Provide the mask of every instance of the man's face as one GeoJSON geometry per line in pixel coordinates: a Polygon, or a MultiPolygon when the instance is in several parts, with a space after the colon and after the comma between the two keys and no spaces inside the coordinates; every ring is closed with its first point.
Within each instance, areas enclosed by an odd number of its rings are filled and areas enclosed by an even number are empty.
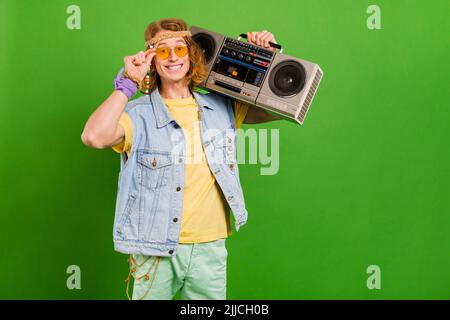
{"type": "MultiPolygon", "coordinates": [[[[189,70],[190,65],[189,56],[188,52],[184,57],[179,57],[175,52],[176,46],[187,46],[185,41],[181,36],[176,38],[171,38],[159,41],[156,45],[156,49],[161,48],[168,48],[169,54],[167,59],[162,59],[156,55],[155,58],[155,66],[158,73],[160,77],[162,82],[177,82],[183,79],[189,70]]],[[[167,32],[162,30],[155,34],[155,37],[167,32]]]]}

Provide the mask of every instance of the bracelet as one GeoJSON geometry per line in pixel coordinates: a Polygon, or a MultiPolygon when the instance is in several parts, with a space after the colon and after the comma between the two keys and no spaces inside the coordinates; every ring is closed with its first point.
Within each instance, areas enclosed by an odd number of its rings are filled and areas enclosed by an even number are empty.
{"type": "Polygon", "coordinates": [[[114,84],[115,90],[117,90],[122,91],[127,97],[129,101],[136,93],[139,87],[136,84],[133,80],[133,79],[125,77],[123,74],[124,67],[119,72],[114,80],[114,84]]]}
{"type": "Polygon", "coordinates": [[[128,71],[124,71],[123,73],[123,77],[127,78],[131,80],[135,83],[138,88],[140,87],[140,82],[132,78],[127,72],[128,71]]]}

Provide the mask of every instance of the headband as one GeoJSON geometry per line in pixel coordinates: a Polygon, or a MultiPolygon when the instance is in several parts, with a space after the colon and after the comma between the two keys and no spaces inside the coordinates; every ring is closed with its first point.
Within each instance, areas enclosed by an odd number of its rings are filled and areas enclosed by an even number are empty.
{"type": "Polygon", "coordinates": [[[168,32],[161,35],[157,37],[155,37],[145,42],[145,47],[148,48],[153,48],[157,42],[170,38],[180,37],[187,36],[191,36],[191,32],[189,31],[178,31],[174,32],[168,32]]]}

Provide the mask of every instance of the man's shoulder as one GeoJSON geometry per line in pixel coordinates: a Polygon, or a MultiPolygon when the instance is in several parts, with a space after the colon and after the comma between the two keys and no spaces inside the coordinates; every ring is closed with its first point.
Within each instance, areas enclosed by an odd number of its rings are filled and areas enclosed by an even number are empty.
{"type": "Polygon", "coordinates": [[[227,106],[231,105],[231,103],[232,99],[224,95],[211,91],[201,90],[203,91],[194,90],[198,92],[203,99],[209,102],[211,102],[215,105],[223,105],[227,106]]]}
{"type": "Polygon", "coordinates": [[[139,108],[137,107],[147,106],[151,104],[150,100],[148,95],[143,95],[135,99],[129,101],[126,106],[124,110],[125,111],[129,113],[139,108]]]}

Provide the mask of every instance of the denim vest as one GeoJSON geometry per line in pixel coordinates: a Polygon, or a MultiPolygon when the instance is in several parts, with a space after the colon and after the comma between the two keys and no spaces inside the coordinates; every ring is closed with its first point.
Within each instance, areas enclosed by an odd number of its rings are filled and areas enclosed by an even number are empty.
{"type": "MultiPolygon", "coordinates": [[[[182,215],[185,166],[185,143],[183,130],[171,116],[161,97],[158,88],[149,95],[145,95],[128,103],[125,110],[132,119],[133,129],[133,138],[131,151],[128,159],[125,153],[121,154],[113,233],[114,245],[116,251],[128,254],[139,254],[161,256],[172,256],[176,254],[180,232],[182,215]]],[[[236,232],[247,220],[247,212],[239,177],[236,155],[235,119],[231,100],[215,93],[202,94],[192,91],[199,107],[199,113],[202,144],[208,164],[234,216],[236,232]]]]}

